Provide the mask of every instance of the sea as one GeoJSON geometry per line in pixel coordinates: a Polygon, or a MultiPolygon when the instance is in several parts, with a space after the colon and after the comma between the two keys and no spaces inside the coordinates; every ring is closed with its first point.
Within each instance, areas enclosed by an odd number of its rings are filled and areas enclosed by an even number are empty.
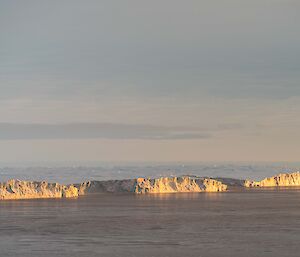
{"type": "MultiPolygon", "coordinates": [[[[151,195],[113,194],[104,194],[85,196],[75,199],[49,199],[0,201],[0,256],[13,257],[52,256],[81,257],[85,256],[148,257],[164,256],[169,257],[294,257],[300,257],[300,188],[288,189],[267,189],[240,190],[218,193],[190,193],[151,195]]],[[[78,166],[2,166],[0,170],[1,182],[11,178],[54,181],[62,183],[73,183],[88,180],[101,180],[131,178],[140,176],[154,177],[186,174],[204,176],[260,179],[278,173],[298,170],[297,163],[248,164],[217,163],[219,164],[142,164],[78,166]]]]}
{"type": "Polygon", "coordinates": [[[165,176],[171,176],[192,175],[210,177],[222,177],[242,179],[251,179],[258,180],[284,172],[300,171],[300,163],[286,163],[282,162],[272,163],[121,163],[117,164],[113,163],[77,163],[75,166],[74,163],[0,163],[0,181],[2,182],[11,179],[16,179],[34,181],[41,181],[56,182],[65,184],[78,183],[91,180],[107,180],[135,178],[140,177],[153,178],[165,176]]]}

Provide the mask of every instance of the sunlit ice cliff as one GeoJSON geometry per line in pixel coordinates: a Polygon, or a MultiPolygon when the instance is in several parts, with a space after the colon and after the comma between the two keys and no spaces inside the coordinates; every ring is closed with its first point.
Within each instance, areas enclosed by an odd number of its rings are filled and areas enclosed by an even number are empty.
{"type": "Polygon", "coordinates": [[[197,178],[189,177],[183,176],[185,177],[169,177],[153,179],[143,178],[124,180],[98,181],[94,181],[86,182],[76,186],[79,190],[79,194],[83,195],[91,193],[104,192],[126,192],[139,194],[152,193],[178,193],[182,192],[186,193],[191,192],[219,192],[226,191],[227,186],[216,180],[207,178],[197,178]]]}
{"type": "Polygon", "coordinates": [[[64,186],[66,185],[61,185],[57,183],[37,182],[33,182],[14,180],[10,180],[5,183],[0,183],[0,199],[4,200],[7,199],[23,199],[46,198],[65,198],[74,197],[78,196],[78,189],[72,185],[64,186]]]}
{"type": "Polygon", "coordinates": [[[254,187],[283,187],[300,186],[300,172],[295,172],[293,173],[283,173],[272,177],[266,178],[260,181],[255,181],[245,180],[244,186],[249,188],[254,187]]]}
{"type": "Polygon", "coordinates": [[[142,178],[137,179],[136,184],[134,190],[135,193],[143,194],[144,193],[162,193],[191,192],[221,192],[227,190],[227,185],[223,184],[217,180],[206,178],[202,178],[180,177],[175,177],[173,178],[146,179],[142,178]]]}
{"type": "Polygon", "coordinates": [[[156,193],[205,192],[219,192],[226,191],[227,186],[216,180],[207,178],[193,178],[183,176],[185,177],[175,177],[152,179],[142,178],[122,180],[98,181],[91,181],[80,184],[72,185],[63,185],[56,183],[38,182],[34,182],[14,180],[10,180],[5,183],[0,183],[0,199],[4,200],[15,199],[53,198],[69,198],[96,193],[132,193],[137,194],[156,193]]]}
{"type": "Polygon", "coordinates": [[[237,187],[241,189],[245,188],[286,187],[300,186],[300,172],[284,173],[258,181],[253,181],[240,179],[222,178],[203,178],[191,176],[152,178],[144,178],[117,180],[99,181],[90,181],[72,185],[63,185],[56,183],[23,181],[15,180],[10,180],[4,183],[0,183],[0,200],[21,199],[50,198],[74,198],[85,195],[100,193],[121,193],[144,194],[182,193],[218,192],[223,192],[237,187]]]}

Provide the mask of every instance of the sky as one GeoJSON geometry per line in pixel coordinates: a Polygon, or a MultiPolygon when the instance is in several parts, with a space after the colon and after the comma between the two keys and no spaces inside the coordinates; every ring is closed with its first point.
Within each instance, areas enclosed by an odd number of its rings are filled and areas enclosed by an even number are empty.
{"type": "Polygon", "coordinates": [[[218,161],[299,161],[300,151],[300,15],[300,2],[296,0],[154,0],[150,1],[138,0],[36,0],[20,1],[0,0],[0,162],[80,161],[127,162],[195,162],[218,161]]]}

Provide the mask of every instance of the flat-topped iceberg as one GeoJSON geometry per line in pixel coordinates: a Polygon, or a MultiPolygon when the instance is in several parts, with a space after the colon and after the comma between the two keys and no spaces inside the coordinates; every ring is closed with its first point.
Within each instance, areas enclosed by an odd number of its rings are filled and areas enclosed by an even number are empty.
{"type": "Polygon", "coordinates": [[[260,181],[255,181],[226,178],[204,178],[191,176],[151,178],[144,178],[117,180],[99,181],[90,181],[72,185],[63,185],[56,183],[23,181],[17,180],[10,180],[4,183],[0,183],[0,200],[13,199],[55,198],[68,198],[97,193],[123,193],[146,194],[179,193],[206,192],[225,192],[227,188],[232,189],[236,187],[242,188],[267,187],[285,187],[300,186],[300,172],[280,174],[260,181]]]}
{"type": "Polygon", "coordinates": [[[272,177],[266,178],[260,181],[254,181],[246,180],[244,184],[245,187],[283,187],[300,186],[300,172],[296,172],[292,173],[283,173],[272,177]]]}
{"type": "Polygon", "coordinates": [[[63,185],[56,183],[23,181],[17,180],[10,180],[4,183],[0,183],[0,200],[13,199],[24,199],[47,198],[66,198],[77,197],[81,195],[86,195],[94,193],[124,193],[124,192],[137,194],[154,193],[164,193],[197,192],[219,192],[226,191],[227,186],[216,180],[207,178],[195,178],[185,176],[183,177],[169,177],[153,179],[143,178],[119,180],[101,181],[91,181],[80,184],[72,185],[63,185]]]}
{"type": "Polygon", "coordinates": [[[150,179],[138,178],[135,185],[134,192],[139,194],[148,193],[166,193],[187,192],[219,192],[226,191],[227,185],[223,184],[217,180],[206,178],[179,177],[174,177],[170,178],[166,178],[150,179]]]}
{"type": "Polygon", "coordinates": [[[10,180],[4,183],[0,183],[0,199],[4,200],[7,199],[23,199],[46,198],[65,198],[74,197],[78,196],[78,189],[72,185],[67,186],[56,183],[38,182],[34,182],[15,180],[10,180]]]}
{"type": "Polygon", "coordinates": [[[168,177],[153,179],[145,178],[141,178],[125,180],[97,181],[85,182],[81,184],[76,186],[79,190],[79,194],[83,195],[91,193],[104,192],[126,192],[139,194],[152,193],[175,193],[186,192],[184,193],[193,192],[219,192],[226,191],[227,186],[216,180],[207,178],[200,178],[184,176],[182,177],[168,177]]]}

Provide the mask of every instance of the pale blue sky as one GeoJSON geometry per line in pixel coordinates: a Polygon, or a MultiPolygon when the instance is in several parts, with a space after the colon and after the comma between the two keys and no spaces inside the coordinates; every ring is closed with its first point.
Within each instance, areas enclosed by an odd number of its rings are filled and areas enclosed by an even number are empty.
{"type": "Polygon", "coordinates": [[[91,160],[102,161],[180,161],[234,160],[299,161],[300,91],[300,2],[290,0],[227,0],[194,1],[164,0],[145,1],[141,0],[104,1],[48,0],[9,1],[0,0],[0,161],[13,161],[17,158],[23,161],[91,160]]]}

